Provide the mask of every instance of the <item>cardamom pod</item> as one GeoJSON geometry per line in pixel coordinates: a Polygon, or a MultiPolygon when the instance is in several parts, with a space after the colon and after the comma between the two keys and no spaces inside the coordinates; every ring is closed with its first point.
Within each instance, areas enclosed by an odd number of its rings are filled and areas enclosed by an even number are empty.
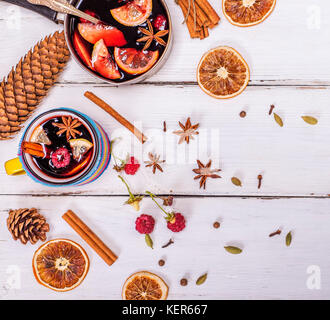
{"type": "Polygon", "coordinates": [[[277,124],[281,127],[283,127],[283,122],[280,116],[275,113],[272,114],[274,114],[274,118],[277,124]]]}
{"type": "Polygon", "coordinates": [[[203,275],[198,278],[196,282],[196,285],[201,285],[206,281],[207,277],[207,273],[203,275]]]}
{"type": "Polygon", "coordinates": [[[226,246],[224,247],[226,251],[232,254],[240,254],[242,251],[243,250],[239,248],[234,246],[226,246]]]}
{"type": "Polygon", "coordinates": [[[234,185],[237,186],[241,187],[242,185],[241,181],[237,178],[236,177],[232,177],[231,180],[234,185]]]}
{"type": "Polygon", "coordinates": [[[145,241],[148,246],[153,249],[153,242],[149,234],[145,234],[145,241]]]}
{"type": "Polygon", "coordinates": [[[290,246],[292,241],[292,235],[291,230],[286,236],[286,246],[290,246]]]}
{"type": "Polygon", "coordinates": [[[311,116],[302,116],[301,118],[307,123],[311,125],[316,125],[318,122],[319,121],[315,118],[311,116]]]}

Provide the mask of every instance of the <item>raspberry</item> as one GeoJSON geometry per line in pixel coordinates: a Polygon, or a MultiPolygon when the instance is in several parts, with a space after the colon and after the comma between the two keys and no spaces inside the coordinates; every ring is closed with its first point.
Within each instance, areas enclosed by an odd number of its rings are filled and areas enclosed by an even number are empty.
{"type": "Polygon", "coordinates": [[[139,233],[144,234],[151,234],[154,229],[155,221],[153,217],[149,215],[143,214],[141,216],[137,218],[135,223],[136,225],[136,229],[139,233]]]}
{"type": "Polygon", "coordinates": [[[66,167],[70,164],[71,158],[71,156],[67,148],[62,147],[62,148],[57,149],[56,151],[52,153],[51,158],[52,163],[54,166],[54,167],[58,169],[66,167]]]}
{"type": "Polygon", "coordinates": [[[126,174],[130,175],[134,175],[138,170],[140,166],[140,165],[137,160],[133,157],[130,157],[130,158],[129,162],[127,162],[124,168],[126,174]]]}
{"type": "MultiPolygon", "coordinates": [[[[94,17],[98,18],[95,12],[89,10],[85,10],[84,12],[89,15],[93,17],[94,17]]],[[[80,22],[85,23],[90,23],[90,22],[83,18],[80,18],[80,22]]]]}
{"type": "Polygon", "coordinates": [[[153,25],[156,30],[165,30],[167,26],[167,21],[164,15],[159,14],[155,19],[153,23],[153,25]]]}
{"type": "Polygon", "coordinates": [[[175,213],[171,214],[171,220],[168,221],[167,225],[168,229],[169,229],[174,232],[178,232],[182,231],[185,227],[185,220],[184,216],[180,213],[175,213]]]}

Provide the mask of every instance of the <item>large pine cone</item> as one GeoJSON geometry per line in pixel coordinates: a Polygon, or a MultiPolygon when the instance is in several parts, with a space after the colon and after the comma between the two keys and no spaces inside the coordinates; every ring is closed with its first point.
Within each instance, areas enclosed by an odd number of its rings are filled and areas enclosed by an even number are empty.
{"type": "Polygon", "coordinates": [[[19,239],[24,245],[29,241],[34,245],[38,240],[45,241],[46,239],[46,234],[49,230],[49,226],[45,219],[42,215],[38,213],[37,209],[34,208],[30,209],[24,208],[26,209],[10,210],[9,215],[7,219],[7,226],[14,239],[15,240],[19,239]]]}
{"type": "Polygon", "coordinates": [[[21,129],[21,125],[25,122],[49,90],[54,84],[58,76],[69,59],[70,54],[65,41],[64,32],[56,32],[52,35],[47,37],[41,41],[22,58],[16,66],[0,84],[0,140],[8,139],[21,129]]]}

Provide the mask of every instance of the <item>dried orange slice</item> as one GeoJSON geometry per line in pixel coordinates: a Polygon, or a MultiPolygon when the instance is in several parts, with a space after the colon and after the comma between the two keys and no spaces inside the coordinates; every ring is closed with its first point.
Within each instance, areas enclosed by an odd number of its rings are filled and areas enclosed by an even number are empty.
{"type": "Polygon", "coordinates": [[[133,48],[119,48],[115,47],[114,54],[115,60],[118,66],[123,70],[129,74],[135,75],[144,73],[150,69],[157,61],[159,56],[159,51],[140,51],[133,48]]]}
{"type": "Polygon", "coordinates": [[[56,291],[62,292],[72,290],[81,284],[89,270],[89,259],[84,249],[79,245],[71,240],[63,239],[54,239],[43,244],[35,253],[33,259],[33,272],[38,282],[46,287],[56,291]]]}
{"type": "Polygon", "coordinates": [[[275,7],[276,0],[222,0],[223,12],[227,19],[234,25],[242,27],[246,27],[255,25],[260,23],[264,21],[271,14],[275,7]]]}
{"type": "Polygon", "coordinates": [[[225,99],[234,97],[241,93],[246,87],[250,78],[250,74],[248,65],[239,53],[231,47],[224,46],[220,46],[205,53],[199,63],[197,70],[197,81],[202,90],[214,98],[225,99]]]}
{"type": "Polygon", "coordinates": [[[166,300],[168,295],[168,287],[164,280],[158,276],[152,273],[146,271],[142,271],[134,274],[129,277],[126,281],[123,288],[122,292],[122,296],[123,300],[166,300]]]}
{"type": "Polygon", "coordinates": [[[136,26],[141,24],[145,22],[150,15],[152,11],[152,0],[133,0],[125,5],[115,9],[110,10],[111,13],[114,19],[120,23],[126,26],[136,26]]]}

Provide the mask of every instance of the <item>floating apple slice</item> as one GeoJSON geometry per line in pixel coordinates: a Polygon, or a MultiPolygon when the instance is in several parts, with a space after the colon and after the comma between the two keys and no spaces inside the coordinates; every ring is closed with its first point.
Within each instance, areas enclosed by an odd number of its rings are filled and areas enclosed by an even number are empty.
{"type": "Polygon", "coordinates": [[[118,79],[122,76],[121,75],[116,64],[115,63],[112,59],[110,54],[103,40],[104,39],[100,39],[94,46],[93,52],[92,55],[92,64],[95,70],[99,73],[106,78],[111,79],[118,79]]]}
{"type": "Polygon", "coordinates": [[[87,47],[88,46],[90,46],[90,44],[83,39],[80,35],[78,31],[77,30],[74,32],[73,39],[73,45],[75,49],[75,50],[81,59],[84,63],[86,65],[91,69],[94,69],[92,65],[91,59],[91,55],[87,47]]]}
{"type": "Polygon", "coordinates": [[[120,47],[126,45],[127,43],[123,33],[118,29],[112,26],[101,24],[96,25],[92,23],[79,23],[78,28],[80,35],[87,41],[95,45],[100,39],[103,39],[105,44],[107,47],[112,46],[116,46],[120,47]]]}

